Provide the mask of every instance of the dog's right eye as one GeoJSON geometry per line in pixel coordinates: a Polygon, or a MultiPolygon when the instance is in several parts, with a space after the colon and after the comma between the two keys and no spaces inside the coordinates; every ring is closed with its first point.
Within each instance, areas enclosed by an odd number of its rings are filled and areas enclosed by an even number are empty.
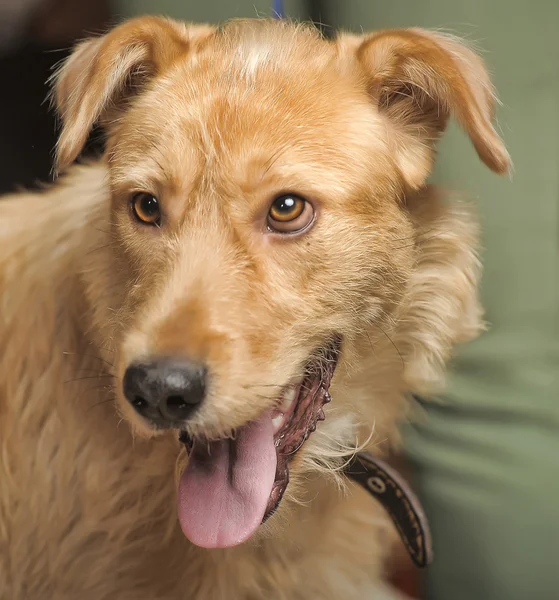
{"type": "Polygon", "coordinates": [[[161,218],[159,203],[157,199],[152,194],[141,192],[134,195],[131,201],[131,205],[134,215],[140,222],[145,224],[159,226],[161,218]]]}

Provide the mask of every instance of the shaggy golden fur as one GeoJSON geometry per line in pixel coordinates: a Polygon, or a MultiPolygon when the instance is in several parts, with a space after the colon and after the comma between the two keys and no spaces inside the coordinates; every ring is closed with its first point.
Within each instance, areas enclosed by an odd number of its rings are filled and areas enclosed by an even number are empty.
{"type": "Polygon", "coordinates": [[[421,30],[397,30],[325,41],[311,27],[261,20],[232,22],[219,29],[148,17],[126,22],[103,37],[82,42],[54,78],[54,99],[63,123],[56,157],[65,174],[48,190],[2,198],[0,216],[0,278],[2,359],[0,363],[0,598],[8,600],[71,599],[360,600],[371,597],[394,533],[382,509],[338,474],[356,443],[379,453],[397,441],[397,421],[408,414],[408,394],[438,388],[453,345],[476,336],[481,324],[477,294],[476,224],[465,207],[444,203],[426,183],[434,158],[434,146],[451,113],[459,120],[486,166],[499,173],[507,172],[510,159],[492,126],[494,94],[481,60],[455,39],[421,30]],[[228,550],[202,550],[188,543],[176,521],[176,472],[187,459],[175,433],[154,436],[122,398],[121,377],[129,361],[152,352],[203,357],[215,375],[210,395],[192,421],[192,431],[221,437],[263,413],[274,401],[272,390],[292,379],[309,353],[333,332],[343,334],[343,349],[325,419],[299,452],[291,468],[291,482],[279,510],[248,543],[228,550]],[[274,196],[288,189],[313,199],[318,218],[306,234],[286,238],[265,231],[265,215],[274,196]],[[161,228],[140,226],[130,215],[129,197],[138,190],[157,194],[166,213],[161,228]],[[72,166],[96,121],[106,128],[106,153],[97,163],[72,166]]]}

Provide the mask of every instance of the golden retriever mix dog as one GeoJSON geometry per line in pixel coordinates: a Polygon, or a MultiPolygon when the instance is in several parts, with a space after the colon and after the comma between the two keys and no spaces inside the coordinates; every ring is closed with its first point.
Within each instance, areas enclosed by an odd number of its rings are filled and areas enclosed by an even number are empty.
{"type": "Polygon", "coordinates": [[[494,93],[480,58],[451,37],[410,28],[327,40],[311,27],[267,20],[234,21],[218,29],[147,16],[127,22],[101,37],[82,42],[54,78],[54,100],[62,122],[56,166],[65,173],[52,187],[37,193],[19,193],[1,200],[0,223],[1,356],[0,378],[0,597],[7,600],[72,599],[358,600],[373,597],[396,532],[382,507],[343,475],[343,467],[358,447],[378,454],[397,441],[397,421],[408,413],[410,394],[437,387],[454,344],[476,336],[481,323],[477,294],[476,224],[465,208],[444,203],[426,183],[434,158],[436,140],[453,114],[471,139],[482,161],[495,172],[506,173],[510,158],[492,126],[494,93]],[[96,122],[106,131],[106,150],[100,161],[72,166],[96,122]]]}

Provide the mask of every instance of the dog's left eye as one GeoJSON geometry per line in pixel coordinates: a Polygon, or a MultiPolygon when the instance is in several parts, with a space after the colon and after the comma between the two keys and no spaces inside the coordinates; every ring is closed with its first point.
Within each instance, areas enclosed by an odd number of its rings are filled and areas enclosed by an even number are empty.
{"type": "Polygon", "coordinates": [[[268,228],[272,231],[280,233],[295,233],[303,230],[307,228],[313,220],[314,216],[314,210],[312,205],[302,197],[292,194],[285,194],[276,198],[273,202],[269,210],[267,220],[268,228]]]}
{"type": "Polygon", "coordinates": [[[131,202],[131,206],[135,217],[142,223],[156,226],[160,224],[161,216],[159,204],[158,200],[153,195],[143,192],[133,195],[131,202]]]}

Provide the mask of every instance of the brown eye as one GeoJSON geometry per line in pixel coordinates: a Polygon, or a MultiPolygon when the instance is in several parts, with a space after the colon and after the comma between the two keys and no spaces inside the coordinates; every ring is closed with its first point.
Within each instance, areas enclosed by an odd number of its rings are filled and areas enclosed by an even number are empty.
{"type": "Polygon", "coordinates": [[[312,205],[304,199],[294,194],[286,194],[278,197],[274,200],[269,210],[267,221],[268,226],[270,230],[280,233],[295,233],[303,230],[312,222],[314,215],[314,211],[312,205]]]}
{"type": "Polygon", "coordinates": [[[151,225],[159,225],[161,217],[159,203],[157,199],[152,195],[147,193],[142,192],[134,195],[131,204],[134,215],[140,222],[151,225]]]}

